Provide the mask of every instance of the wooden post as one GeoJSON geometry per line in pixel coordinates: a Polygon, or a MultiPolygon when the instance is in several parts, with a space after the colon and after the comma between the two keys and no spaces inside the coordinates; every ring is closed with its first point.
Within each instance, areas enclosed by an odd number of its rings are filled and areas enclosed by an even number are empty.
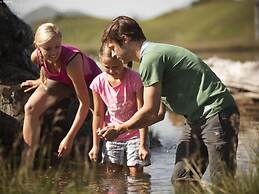
{"type": "Polygon", "coordinates": [[[258,43],[259,41],[259,0],[256,0],[255,9],[255,38],[258,43]]]}

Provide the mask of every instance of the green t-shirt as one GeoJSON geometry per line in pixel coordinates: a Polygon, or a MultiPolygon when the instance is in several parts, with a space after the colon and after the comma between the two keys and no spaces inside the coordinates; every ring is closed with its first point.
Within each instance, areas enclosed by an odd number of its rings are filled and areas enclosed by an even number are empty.
{"type": "Polygon", "coordinates": [[[194,122],[202,118],[209,118],[217,113],[226,107],[233,106],[235,103],[233,98],[227,89],[211,69],[198,57],[187,49],[176,46],[164,44],[154,43],[150,42],[141,54],[141,61],[139,70],[144,86],[148,87],[160,81],[162,88],[161,98],[163,103],[170,109],[177,113],[185,116],[190,122],[194,122]]]}

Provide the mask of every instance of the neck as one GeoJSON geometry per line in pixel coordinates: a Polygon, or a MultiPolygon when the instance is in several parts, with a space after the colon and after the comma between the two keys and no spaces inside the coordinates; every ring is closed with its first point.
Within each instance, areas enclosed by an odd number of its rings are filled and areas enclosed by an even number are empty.
{"type": "Polygon", "coordinates": [[[135,57],[134,61],[135,61],[139,62],[141,57],[141,53],[140,53],[142,45],[144,42],[144,40],[140,41],[136,41],[135,44],[135,57]]]}

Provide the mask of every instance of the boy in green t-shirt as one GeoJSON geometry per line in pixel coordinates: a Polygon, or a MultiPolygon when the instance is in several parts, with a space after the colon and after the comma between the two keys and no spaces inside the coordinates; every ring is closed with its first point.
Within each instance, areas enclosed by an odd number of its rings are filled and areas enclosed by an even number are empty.
{"type": "Polygon", "coordinates": [[[144,86],[144,106],[134,114],[132,118],[120,125],[107,127],[100,130],[98,135],[108,139],[113,139],[119,134],[128,130],[144,127],[148,126],[162,119],[165,111],[164,104],[173,111],[186,117],[186,124],[176,152],[176,159],[174,171],[172,177],[173,184],[179,180],[200,180],[206,169],[209,162],[210,164],[210,174],[212,179],[216,181],[218,176],[223,174],[234,175],[236,168],[236,155],[238,140],[239,118],[239,111],[232,96],[224,85],[208,66],[198,57],[187,49],[171,45],[148,42],[141,28],[135,20],[126,16],[119,16],[113,20],[104,32],[102,42],[107,44],[113,54],[125,64],[132,60],[140,62],[139,70],[144,86]]]}

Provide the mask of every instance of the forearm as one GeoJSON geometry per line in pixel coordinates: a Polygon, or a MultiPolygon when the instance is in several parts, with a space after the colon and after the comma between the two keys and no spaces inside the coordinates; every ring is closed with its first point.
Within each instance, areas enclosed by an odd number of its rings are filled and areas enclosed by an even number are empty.
{"type": "Polygon", "coordinates": [[[123,130],[132,130],[138,128],[143,128],[148,126],[151,125],[156,122],[157,114],[151,110],[152,111],[149,111],[145,110],[143,107],[137,111],[129,120],[122,124],[122,125],[123,130]]]}
{"type": "Polygon", "coordinates": [[[129,130],[133,129],[146,127],[151,125],[164,119],[165,111],[165,106],[160,101],[160,106],[158,112],[154,110],[157,110],[155,109],[145,110],[143,107],[136,112],[131,119],[130,119],[126,122],[122,124],[121,129],[121,131],[129,130]]]}
{"type": "Polygon", "coordinates": [[[78,110],[76,114],[73,122],[70,129],[67,134],[67,137],[71,138],[73,140],[85,121],[86,117],[88,113],[89,109],[87,105],[82,105],[84,104],[80,103],[78,109],[78,110]]]}
{"type": "Polygon", "coordinates": [[[94,112],[92,125],[93,135],[93,148],[94,146],[99,147],[99,145],[100,139],[97,133],[97,131],[98,129],[103,127],[103,117],[101,115],[97,114],[94,112]]]}
{"type": "Polygon", "coordinates": [[[147,145],[148,133],[148,128],[146,127],[144,128],[139,129],[140,137],[140,146],[141,146],[145,147],[147,145]]]}

